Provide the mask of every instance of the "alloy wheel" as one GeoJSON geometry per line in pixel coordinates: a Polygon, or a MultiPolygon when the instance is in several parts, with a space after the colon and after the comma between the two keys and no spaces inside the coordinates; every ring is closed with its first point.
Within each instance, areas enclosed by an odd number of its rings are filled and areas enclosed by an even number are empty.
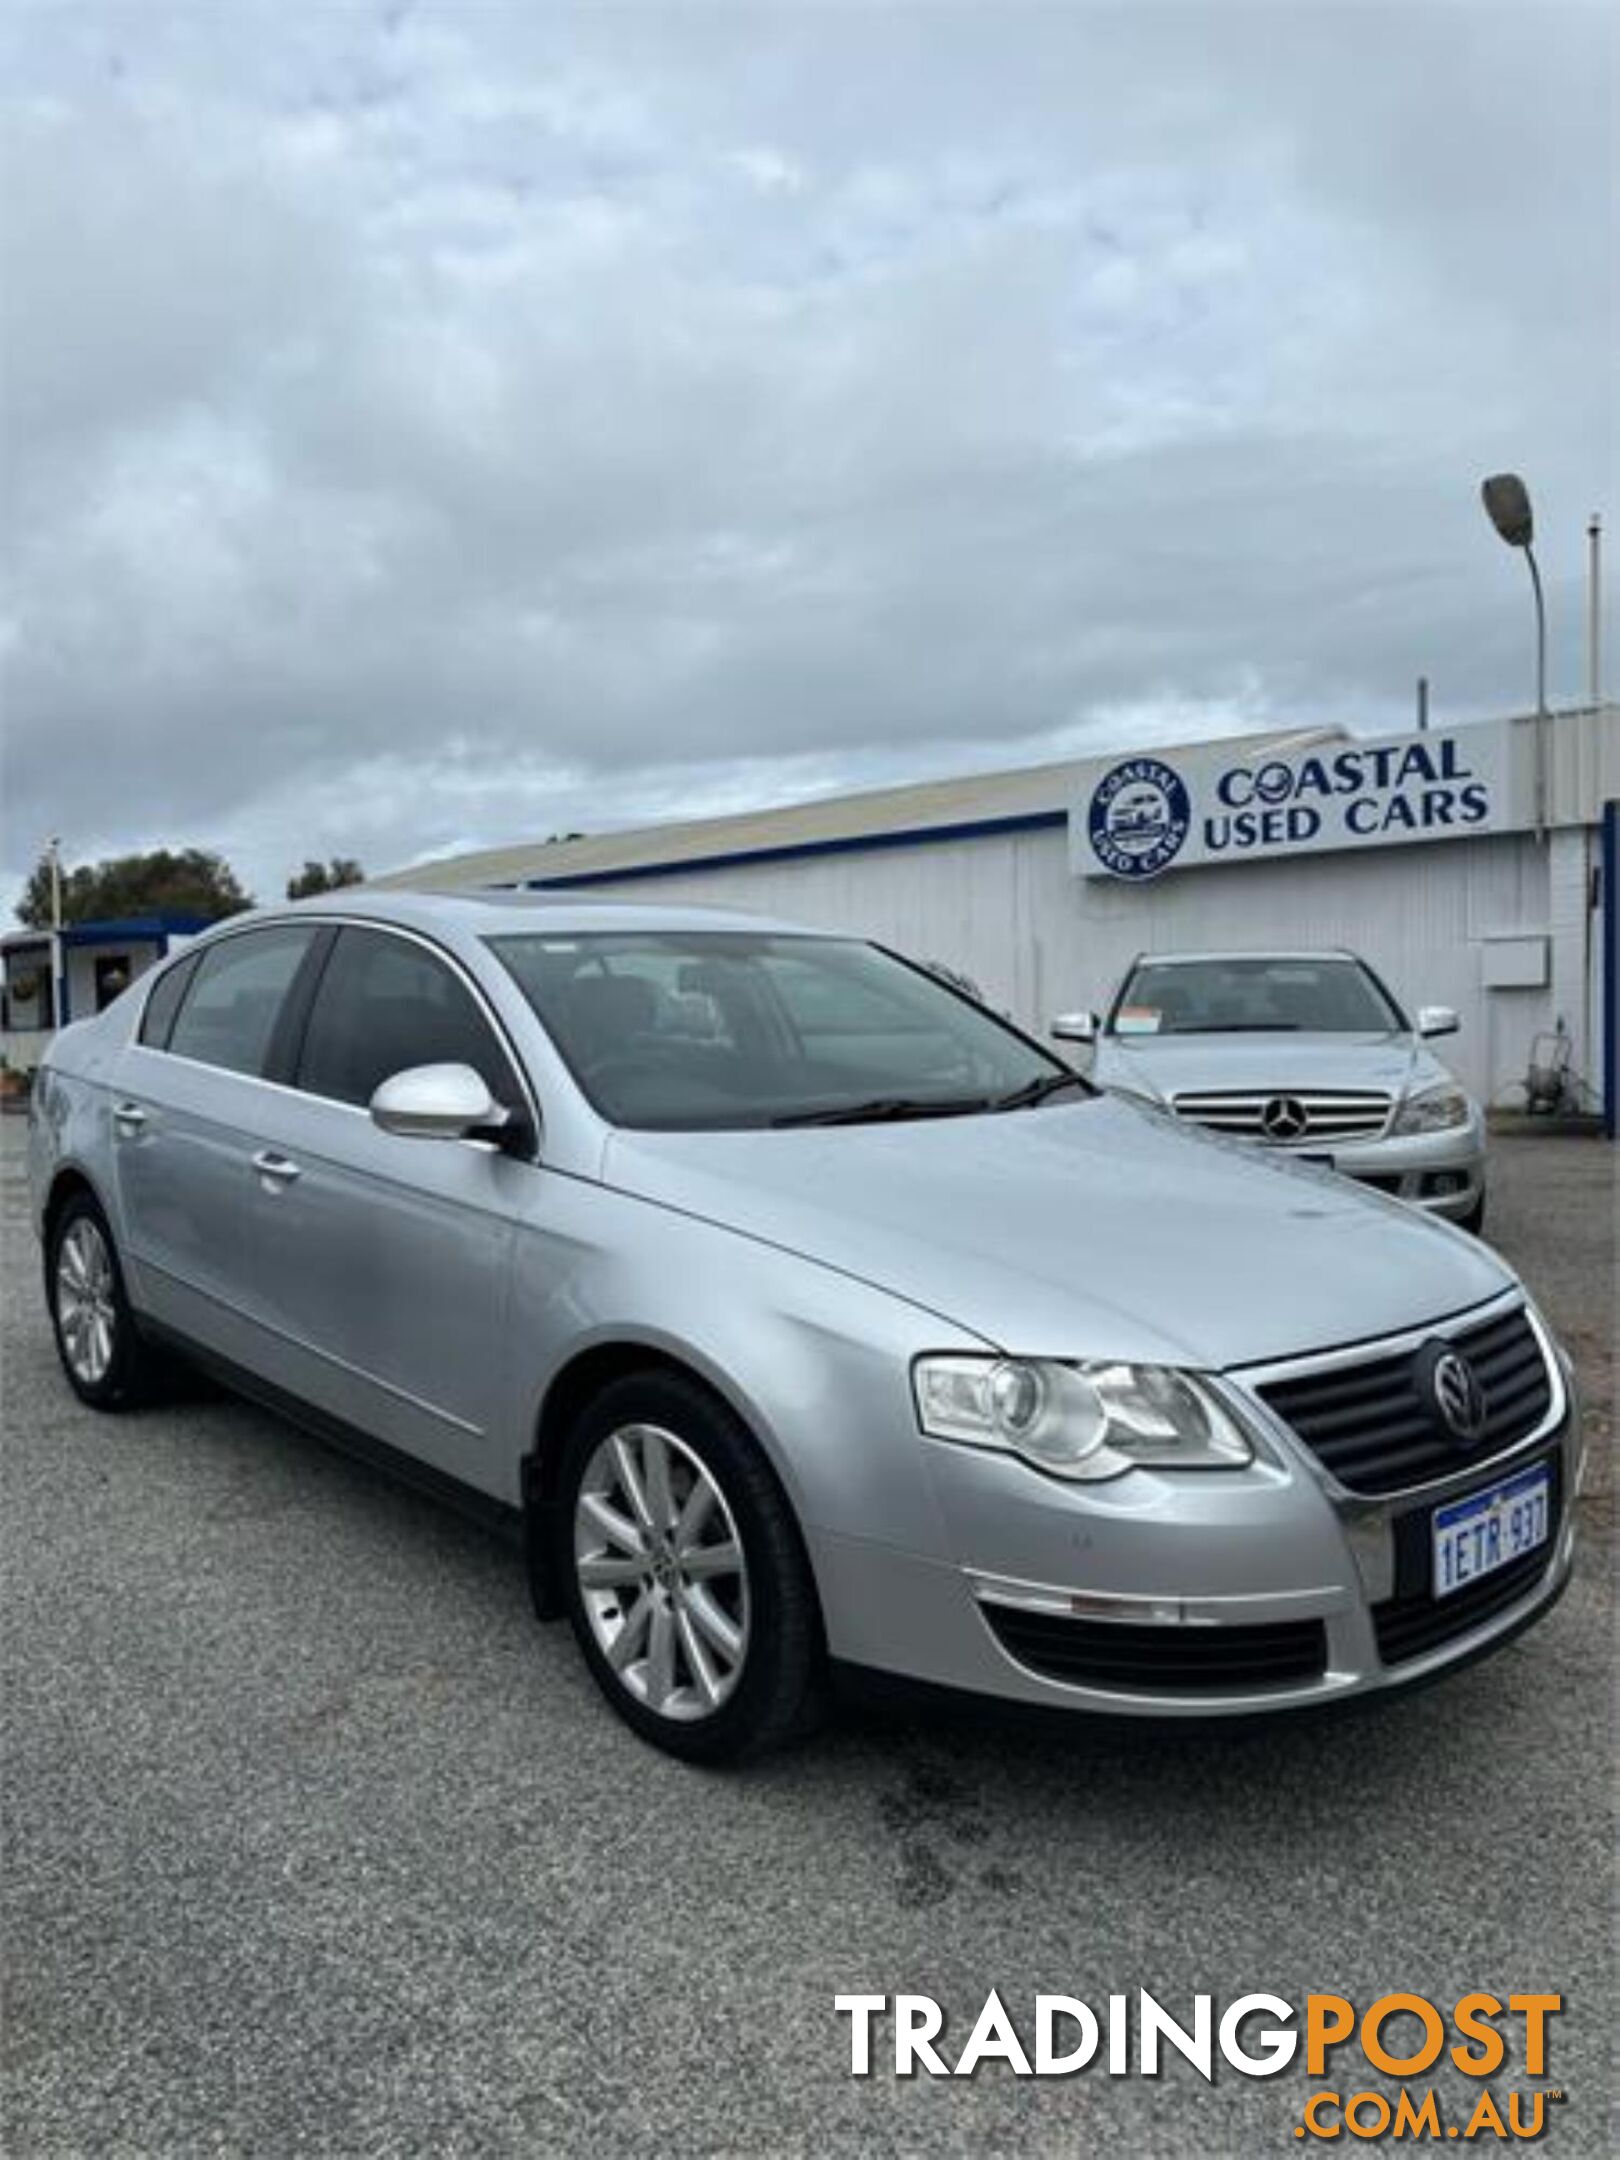
{"type": "Polygon", "coordinates": [[[71,1223],[61,1239],[56,1265],[56,1316],[65,1356],[74,1376],[85,1386],[98,1387],[106,1377],[116,1352],[118,1319],[111,1249],[97,1223],[83,1214],[71,1223]]]}
{"type": "Polygon", "coordinates": [[[618,1684],[638,1703],[673,1722],[694,1722],[714,1715],[732,1694],[745,1669],[750,1641],[750,1598],[746,1563],[733,1516],[721,1488],[696,1454],[670,1431],[639,1422],[618,1427],[599,1443],[586,1464],[574,1511],[574,1563],[582,1604],[593,1636],[618,1684]]]}

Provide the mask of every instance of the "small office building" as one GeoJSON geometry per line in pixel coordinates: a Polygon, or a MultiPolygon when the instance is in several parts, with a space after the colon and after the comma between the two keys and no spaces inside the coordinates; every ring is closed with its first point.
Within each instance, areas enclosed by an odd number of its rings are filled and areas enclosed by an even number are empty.
{"type": "Polygon", "coordinates": [[[27,1071],[36,1066],[55,1028],[100,1011],[175,946],[208,926],[206,918],[190,914],[160,913],[133,918],[68,925],[58,930],[19,930],[0,937],[0,1051],[11,1071],[27,1071]]]}

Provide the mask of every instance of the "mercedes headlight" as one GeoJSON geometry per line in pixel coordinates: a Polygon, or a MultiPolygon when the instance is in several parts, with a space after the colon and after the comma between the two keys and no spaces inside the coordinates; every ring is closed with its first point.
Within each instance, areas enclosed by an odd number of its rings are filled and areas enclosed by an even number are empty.
{"type": "Polygon", "coordinates": [[[1427,1087],[1407,1097],[1396,1114],[1390,1131],[1396,1135],[1412,1135],[1453,1129],[1467,1124],[1470,1113],[1469,1098],[1461,1088],[1450,1082],[1442,1082],[1427,1087]]]}
{"type": "Polygon", "coordinates": [[[916,1406],[921,1431],[939,1439],[1013,1452],[1038,1469],[1071,1480],[1107,1480],[1139,1465],[1178,1470],[1231,1469],[1252,1460],[1251,1444],[1211,1390],[1194,1376],[1169,1368],[1112,1363],[1069,1364],[1052,1361],[943,1354],[921,1357],[912,1368],[916,1406]]]}

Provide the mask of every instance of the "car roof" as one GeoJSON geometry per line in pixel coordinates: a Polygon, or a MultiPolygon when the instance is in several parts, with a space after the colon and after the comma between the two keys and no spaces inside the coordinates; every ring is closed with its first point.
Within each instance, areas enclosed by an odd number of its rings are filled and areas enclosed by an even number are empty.
{"type": "Polygon", "coordinates": [[[1329,948],[1261,948],[1168,952],[1141,952],[1132,965],[1174,966],[1206,962],[1251,961],[1272,961],[1295,962],[1322,960],[1339,960],[1362,964],[1359,956],[1348,948],[1333,947],[1329,948]]]}
{"type": "Polygon", "coordinates": [[[323,894],[263,912],[281,921],[307,914],[331,918],[343,916],[425,930],[453,928],[478,937],[519,934],[528,931],[562,934],[647,931],[741,931],[803,936],[838,935],[764,915],[684,904],[662,905],[614,899],[586,899],[573,894],[482,888],[449,893],[360,886],[323,894]]]}

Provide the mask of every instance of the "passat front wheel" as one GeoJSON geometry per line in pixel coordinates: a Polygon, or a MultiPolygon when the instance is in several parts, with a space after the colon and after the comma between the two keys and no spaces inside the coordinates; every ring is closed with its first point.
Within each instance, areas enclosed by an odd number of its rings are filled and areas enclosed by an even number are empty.
{"type": "Polygon", "coordinates": [[[644,1739],[688,1759],[718,1762],[758,1751],[803,1733],[815,1719],[821,1696],[821,1636],[814,1589],[792,1513],[752,1436],[721,1402],[678,1374],[651,1373],[614,1382],[593,1404],[570,1439],[558,1527],[568,1549],[561,1555],[575,1633],[596,1679],[615,1709],[644,1739]]]}

